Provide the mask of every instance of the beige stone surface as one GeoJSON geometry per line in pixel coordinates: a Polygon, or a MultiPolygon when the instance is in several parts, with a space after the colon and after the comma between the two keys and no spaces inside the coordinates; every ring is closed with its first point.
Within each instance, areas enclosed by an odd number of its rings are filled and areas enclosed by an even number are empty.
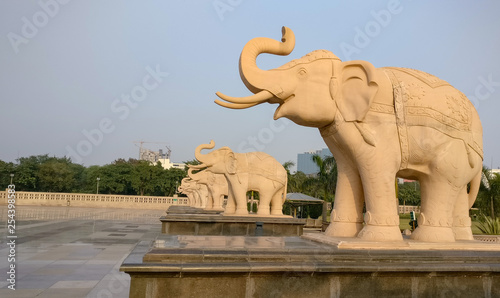
{"type": "Polygon", "coordinates": [[[202,164],[198,165],[191,165],[190,168],[212,173],[216,175],[223,175],[227,181],[228,189],[228,199],[224,214],[229,216],[234,214],[248,216],[247,201],[246,193],[249,191],[257,191],[259,194],[259,202],[257,214],[263,216],[267,215],[282,216],[282,206],[286,198],[287,172],[279,162],[271,156],[263,152],[235,153],[228,147],[222,147],[203,155],[200,150],[207,149],[212,149],[216,146],[213,140],[208,144],[202,144],[197,147],[195,151],[195,157],[202,164]]]}
{"type": "Polygon", "coordinates": [[[484,242],[476,240],[459,240],[452,243],[426,242],[413,240],[406,238],[402,241],[370,241],[357,238],[337,237],[332,237],[317,233],[308,233],[301,236],[302,238],[313,241],[331,245],[339,249],[376,250],[444,250],[448,251],[452,250],[461,251],[493,251],[500,252],[500,244],[498,243],[484,242]]]}
{"type": "Polygon", "coordinates": [[[208,210],[224,210],[223,205],[224,200],[224,196],[228,196],[228,185],[225,177],[221,174],[216,174],[210,171],[205,170],[193,173],[194,168],[189,168],[188,172],[188,176],[194,181],[200,184],[206,185],[208,192],[208,198],[207,203],[205,208],[208,210]]]}
{"type": "Polygon", "coordinates": [[[188,197],[189,202],[189,206],[200,208],[206,208],[208,199],[208,195],[209,195],[207,186],[189,178],[185,178],[181,181],[181,185],[178,187],[178,191],[184,194],[188,197]]]}
{"type": "Polygon", "coordinates": [[[239,66],[241,78],[247,87],[255,95],[244,97],[231,97],[218,92],[218,96],[225,101],[215,100],[218,105],[234,109],[244,109],[266,102],[279,104],[274,119],[285,117],[300,125],[318,128],[324,140],[338,163],[339,172],[334,206],[331,216],[332,222],[325,233],[330,236],[359,237],[363,239],[378,241],[401,241],[402,237],[398,227],[397,203],[394,182],[396,177],[420,180],[421,188],[422,206],[418,227],[411,237],[415,240],[437,242],[449,242],[472,239],[468,211],[474,202],[479,188],[482,165],[482,127],[477,112],[465,95],[441,79],[421,71],[395,67],[377,68],[367,61],[351,61],[343,62],[331,52],[324,50],[317,50],[277,68],[266,71],[257,67],[256,58],[261,52],[287,56],[295,46],[295,35],[289,28],[283,27],[281,42],[268,38],[255,38],[248,42],[241,53],[239,66]],[[467,187],[468,183],[472,184],[468,194],[467,187]],[[363,205],[367,213],[363,216],[363,205]]]}

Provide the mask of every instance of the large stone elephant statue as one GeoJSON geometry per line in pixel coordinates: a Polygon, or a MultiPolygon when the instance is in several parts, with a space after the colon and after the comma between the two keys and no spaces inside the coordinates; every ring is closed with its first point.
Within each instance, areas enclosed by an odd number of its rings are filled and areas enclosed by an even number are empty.
{"type": "Polygon", "coordinates": [[[204,149],[213,149],[215,145],[213,140],[208,144],[202,144],[195,149],[195,157],[202,164],[190,166],[193,169],[201,169],[206,168],[206,170],[215,174],[221,174],[225,176],[228,184],[228,200],[224,214],[229,214],[248,215],[246,195],[247,191],[257,191],[259,194],[259,204],[257,214],[262,215],[283,215],[282,210],[282,206],[286,198],[287,172],[279,162],[271,156],[263,152],[235,153],[228,147],[223,147],[205,154],[200,153],[204,149]]]}
{"type": "Polygon", "coordinates": [[[225,176],[221,174],[215,174],[209,171],[205,170],[193,173],[193,168],[190,167],[188,171],[188,175],[191,179],[199,184],[203,184],[207,186],[209,194],[208,195],[208,200],[206,206],[206,210],[224,210],[223,206],[224,196],[228,196],[228,185],[225,176]]]}
{"type": "Polygon", "coordinates": [[[480,183],[483,154],[482,147],[482,127],[477,112],[466,96],[443,80],[424,72],[412,69],[388,67],[376,68],[367,61],[351,61],[343,62],[331,52],[324,50],[317,50],[275,69],[261,71],[256,64],[256,58],[261,52],[287,56],[294,48],[295,36],[290,29],[283,27],[282,42],[267,38],[256,38],[245,44],[240,57],[240,75],[246,86],[255,95],[244,97],[231,97],[218,92],[218,96],[225,101],[215,100],[218,105],[234,109],[245,109],[264,102],[279,104],[273,119],[285,117],[300,125],[318,128],[324,140],[338,163],[339,170],[334,207],[331,214],[331,223],[326,232],[329,236],[356,237],[374,240],[403,240],[398,226],[399,221],[394,183],[396,177],[418,180],[421,184],[421,213],[418,219],[418,227],[411,237],[416,240],[438,242],[452,242],[459,239],[472,240],[471,223],[468,212],[475,200],[480,183]],[[363,218],[363,206],[367,209],[363,218]]]}

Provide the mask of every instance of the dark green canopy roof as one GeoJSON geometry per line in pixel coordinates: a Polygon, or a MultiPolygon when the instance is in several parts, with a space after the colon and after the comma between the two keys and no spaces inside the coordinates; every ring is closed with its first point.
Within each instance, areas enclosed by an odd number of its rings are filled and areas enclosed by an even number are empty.
{"type": "Polygon", "coordinates": [[[298,202],[309,204],[319,204],[323,203],[323,200],[316,198],[300,193],[288,193],[286,196],[286,201],[288,201],[291,203],[300,203],[298,202]]]}

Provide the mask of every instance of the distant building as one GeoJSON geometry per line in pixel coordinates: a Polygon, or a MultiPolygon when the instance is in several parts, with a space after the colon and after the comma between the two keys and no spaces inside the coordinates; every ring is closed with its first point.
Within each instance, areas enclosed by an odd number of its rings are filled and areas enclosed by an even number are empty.
{"type": "Polygon", "coordinates": [[[316,174],[319,172],[319,169],[312,159],[313,154],[314,155],[318,155],[324,158],[328,156],[332,156],[332,155],[328,148],[324,148],[324,149],[308,152],[303,153],[297,155],[297,171],[300,171],[307,175],[316,174]]]}
{"type": "Polygon", "coordinates": [[[143,148],[141,148],[140,151],[140,160],[144,160],[148,161],[153,164],[160,162],[163,168],[166,169],[175,168],[182,169],[186,168],[184,163],[179,163],[171,162],[170,159],[170,149],[167,153],[163,153],[163,150],[161,149],[160,148],[158,152],[143,148]]]}

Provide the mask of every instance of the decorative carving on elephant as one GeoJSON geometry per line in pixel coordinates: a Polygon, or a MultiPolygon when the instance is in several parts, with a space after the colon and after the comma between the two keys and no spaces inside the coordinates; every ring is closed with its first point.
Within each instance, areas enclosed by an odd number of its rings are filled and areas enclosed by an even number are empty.
{"type": "Polygon", "coordinates": [[[282,42],[267,38],[256,38],[247,43],[241,53],[239,67],[242,81],[254,95],[245,97],[231,97],[218,92],[218,96],[225,101],[215,100],[218,105],[234,109],[245,109],[264,102],[280,104],[275,112],[274,119],[285,117],[300,125],[318,128],[324,140],[338,163],[339,172],[334,206],[326,235],[379,240],[403,240],[398,225],[397,203],[394,182],[396,177],[415,179],[421,183],[421,212],[418,222],[418,227],[411,237],[416,240],[438,242],[452,242],[456,240],[472,240],[471,223],[468,212],[475,200],[480,183],[483,154],[482,149],[482,127],[477,113],[470,101],[459,91],[440,79],[424,72],[411,69],[390,67],[376,68],[367,61],[351,61],[343,62],[331,52],[324,50],[315,51],[275,69],[261,70],[256,64],[256,59],[260,52],[286,56],[294,49],[295,37],[290,29],[283,27],[282,42]],[[367,211],[363,218],[364,204],[367,211]]]}
{"type": "Polygon", "coordinates": [[[191,179],[199,184],[206,185],[208,189],[208,200],[206,206],[206,210],[224,210],[223,206],[224,196],[228,196],[228,184],[224,175],[212,173],[211,171],[205,170],[200,171],[194,174],[192,166],[189,166],[188,175],[191,179]]]}
{"type": "Polygon", "coordinates": [[[208,144],[202,144],[195,149],[195,157],[202,164],[198,165],[192,165],[190,169],[205,169],[212,173],[222,175],[226,178],[228,186],[228,200],[224,214],[229,214],[248,215],[247,202],[246,195],[247,191],[257,191],[259,195],[258,215],[283,215],[282,210],[283,203],[286,198],[287,172],[279,162],[271,156],[263,152],[235,153],[228,147],[222,147],[203,155],[200,150],[207,149],[213,149],[215,145],[213,140],[208,144]]]}
{"type": "Polygon", "coordinates": [[[209,192],[208,194],[208,189],[206,185],[200,184],[193,180],[189,178],[185,178],[181,181],[181,185],[178,187],[178,191],[182,193],[187,195],[190,206],[200,208],[206,208],[209,192]]]}

